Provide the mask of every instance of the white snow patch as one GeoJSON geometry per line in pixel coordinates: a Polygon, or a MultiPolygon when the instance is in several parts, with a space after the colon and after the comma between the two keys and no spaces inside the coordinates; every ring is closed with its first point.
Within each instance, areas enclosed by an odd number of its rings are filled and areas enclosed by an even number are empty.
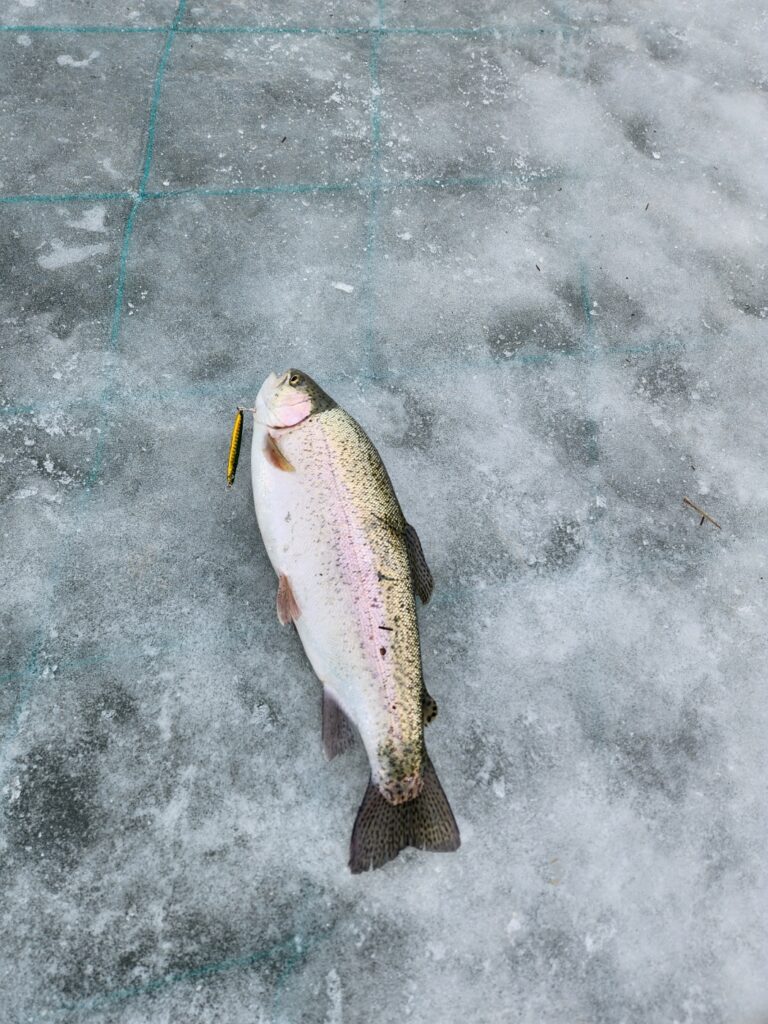
{"type": "Polygon", "coordinates": [[[332,287],[336,289],[345,293],[351,293],[354,291],[354,287],[350,285],[343,282],[332,282],[332,287]]]}
{"type": "Polygon", "coordinates": [[[82,215],[78,220],[67,220],[66,223],[71,227],[95,233],[106,233],[106,228],[104,224],[104,220],[106,213],[106,209],[103,205],[98,205],[85,210],[82,215]]]}
{"type": "Polygon", "coordinates": [[[338,973],[335,968],[331,968],[326,975],[326,991],[330,1005],[325,1018],[325,1024],[342,1024],[343,1020],[342,997],[341,981],[338,973]]]}
{"type": "Polygon", "coordinates": [[[100,51],[94,50],[90,54],[86,59],[78,61],[69,54],[64,54],[57,56],[56,61],[61,66],[67,66],[75,68],[80,68],[88,66],[96,59],[100,56],[100,51]]]}
{"type": "Polygon", "coordinates": [[[17,801],[21,794],[21,782],[19,776],[15,776],[11,781],[8,787],[6,787],[6,792],[8,792],[9,798],[9,803],[13,803],[17,801]]]}
{"type": "Polygon", "coordinates": [[[101,161],[101,165],[103,168],[111,177],[116,179],[120,177],[119,173],[114,167],[110,159],[108,158],[103,158],[101,161]]]}
{"type": "Polygon", "coordinates": [[[54,251],[50,254],[38,257],[38,264],[45,269],[53,270],[81,262],[108,251],[110,247],[105,243],[101,243],[83,246],[66,247],[59,239],[54,239],[50,243],[54,251]]]}
{"type": "Polygon", "coordinates": [[[523,929],[523,923],[517,915],[513,915],[508,922],[506,926],[506,932],[511,941],[515,941],[515,935],[523,929]]]}

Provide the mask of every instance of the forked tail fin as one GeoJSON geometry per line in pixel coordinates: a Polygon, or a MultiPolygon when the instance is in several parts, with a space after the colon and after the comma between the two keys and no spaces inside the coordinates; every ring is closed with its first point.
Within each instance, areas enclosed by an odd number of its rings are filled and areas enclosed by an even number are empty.
{"type": "Polygon", "coordinates": [[[410,846],[436,852],[455,851],[460,845],[460,835],[454,816],[430,759],[426,753],[423,766],[423,789],[419,796],[407,802],[394,805],[388,802],[370,780],[355,821],[351,841],[349,866],[353,874],[380,867],[397,856],[400,851],[410,846]]]}

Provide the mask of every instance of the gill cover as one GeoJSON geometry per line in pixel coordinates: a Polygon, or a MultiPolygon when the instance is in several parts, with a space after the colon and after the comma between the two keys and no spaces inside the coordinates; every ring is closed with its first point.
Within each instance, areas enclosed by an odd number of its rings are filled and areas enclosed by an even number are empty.
{"type": "Polygon", "coordinates": [[[307,375],[297,369],[289,369],[279,377],[273,373],[266,379],[257,396],[255,413],[257,421],[266,427],[276,430],[286,430],[298,425],[313,415],[335,406],[335,402],[307,375]]]}

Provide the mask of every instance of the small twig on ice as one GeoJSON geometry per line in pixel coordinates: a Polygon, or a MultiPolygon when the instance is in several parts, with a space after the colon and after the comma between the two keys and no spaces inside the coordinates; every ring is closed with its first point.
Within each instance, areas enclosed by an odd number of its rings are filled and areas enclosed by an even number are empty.
{"type": "Polygon", "coordinates": [[[713,524],[719,531],[723,528],[705,511],[695,504],[688,498],[684,496],[683,501],[684,505],[687,505],[697,512],[701,516],[700,527],[706,519],[713,524]]]}

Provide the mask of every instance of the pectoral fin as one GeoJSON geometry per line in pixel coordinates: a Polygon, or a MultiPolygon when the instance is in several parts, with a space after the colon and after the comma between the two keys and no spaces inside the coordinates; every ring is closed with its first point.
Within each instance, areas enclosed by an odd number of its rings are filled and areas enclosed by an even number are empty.
{"type": "Polygon", "coordinates": [[[330,693],[324,687],[323,692],[322,715],[322,736],[324,751],[329,761],[337,755],[344,752],[354,744],[355,736],[355,730],[350,720],[330,693]]]}
{"type": "Polygon", "coordinates": [[[275,439],[271,434],[267,433],[264,444],[264,452],[266,459],[276,468],[288,472],[294,472],[294,467],[284,455],[275,439]]]}
{"type": "Polygon", "coordinates": [[[283,625],[289,624],[299,618],[300,614],[300,609],[292,591],[289,579],[286,575],[281,573],[279,576],[279,583],[277,597],[277,612],[279,621],[283,625]]]}
{"type": "Polygon", "coordinates": [[[410,524],[406,524],[404,536],[414,588],[419,597],[424,604],[428,602],[432,594],[434,586],[433,578],[425,557],[417,532],[410,524]]]}

